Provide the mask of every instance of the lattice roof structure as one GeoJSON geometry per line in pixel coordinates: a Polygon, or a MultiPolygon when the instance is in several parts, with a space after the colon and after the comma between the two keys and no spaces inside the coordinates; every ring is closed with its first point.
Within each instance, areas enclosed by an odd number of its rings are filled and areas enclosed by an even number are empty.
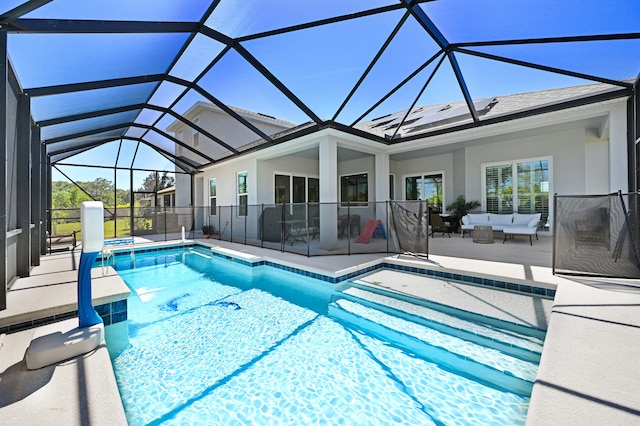
{"type": "Polygon", "coordinates": [[[53,165],[92,149],[110,147],[113,157],[104,156],[105,165],[131,167],[147,160],[153,151],[187,173],[262,146],[269,146],[330,127],[388,145],[427,137],[434,132],[454,131],[611,98],[634,96],[634,82],[640,70],[640,3],[632,0],[592,1],[529,1],[525,2],[456,0],[448,1],[373,0],[275,1],[243,0],[9,0],[0,5],[0,21],[15,79],[30,98],[31,111],[53,165]],[[211,103],[255,134],[255,142],[239,146],[199,127],[183,116],[197,102],[211,103]],[[567,96],[543,97],[512,112],[490,113],[497,96],[598,83],[598,93],[567,90],[567,96]],[[207,136],[207,142],[224,147],[214,159],[175,138],[166,128],[177,120],[207,136]],[[297,124],[288,131],[267,135],[249,121],[242,110],[297,124]],[[465,118],[464,123],[453,120],[443,128],[429,123],[444,114],[465,118]],[[396,130],[383,132],[371,122],[387,115],[396,130]],[[429,105],[436,109],[414,121],[412,116],[429,105]],[[179,145],[191,154],[177,155],[179,145]]]}

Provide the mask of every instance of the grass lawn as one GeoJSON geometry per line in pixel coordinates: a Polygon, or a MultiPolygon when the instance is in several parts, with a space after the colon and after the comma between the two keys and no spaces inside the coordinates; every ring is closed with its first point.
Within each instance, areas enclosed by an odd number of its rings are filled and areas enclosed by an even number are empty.
{"type": "MultiPolygon", "coordinates": [[[[129,236],[130,234],[129,218],[122,218],[115,221],[111,220],[104,222],[104,234],[105,238],[114,238],[114,225],[116,228],[116,237],[129,236]]],[[[81,226],[80,222],[59,223],[57,224],[54,222],[52,231],[53,235],[70,235],[75,229],[77,232],[77,238],[81,239],[81,226]]]]}

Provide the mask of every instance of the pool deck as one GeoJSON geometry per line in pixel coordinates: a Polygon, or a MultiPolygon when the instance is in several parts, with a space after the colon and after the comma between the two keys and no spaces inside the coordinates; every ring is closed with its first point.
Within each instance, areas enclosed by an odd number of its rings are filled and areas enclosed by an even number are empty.
{"type": "MultiPolygon", "coordinates": [[[[548,329],[527,419],[527,425],[565,424],[569,425],[640,424],[640,285],[637,281],[581,283],[577,280],[554,276],[551,272],[551,238],[542,236],[531,247],[528,240],[510,241],[505,244],[481,245],[456,237],[430,239],[432,253],[428,260],[407,256],[393,256],[377,254],[308,257],[213,240],[201,240],[197,242],[248,258],[260,258],[331,275],[340,275],[382,260],[473,275],[490,276],[509,281],[557,289],[555,301],[470,285],[436,282],[431,278],[397,271],[379,270],[361,278],[362,282],[484,314],[548,329]]],[[[0,350],[0,424],[22,425],[53,424],[127,424],[106,347],[102,346],[90,353],[40,370],[30,371],[25,368],[24,357],[35,328],[7,334],[0,350]]],[[[8,295],[8,309],[0,312],[0,327],[31,315],[55,314],[69,309],[76,301],[77,256],[67,252],[42,257],[41,265],[33,269],[31,276],[14,282],[8,295]]],[[[94,300],[107,301],[123,297],[123,283],[111,268],[104,277],[98,268],[94,273],[94,300]]]]}

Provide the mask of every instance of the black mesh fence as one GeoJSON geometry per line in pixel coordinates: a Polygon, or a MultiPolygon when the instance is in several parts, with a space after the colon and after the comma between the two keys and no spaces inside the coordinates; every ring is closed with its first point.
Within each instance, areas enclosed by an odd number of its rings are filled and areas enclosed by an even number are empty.
{"type": "Polygon", "coordinates": [[[554,273],[624,278],[640,278],[640,261],[638,255],[638,194],[623,194],[619,193],[599,196],[556,196],[554,208],[554,250],[553,267],[554,273]]]}
{"type": "Polygon", "coordinates": [[[401,253],[408,252],[428,255],[427,239],[428,219],[426,201],[410,202],[354,203],[312,203],[248,205],[241,208],[237,206],[217,206],[214,212],[208,207],[196,207],[194,211],[195,223],[194,238],[217,239],[310,256],[373,253],[401,253]]]}
{"type": "MultiPolygon", "coordinates": [[[[426,201],[391,201],[378,203],[320,203],[270,204],[235,206],[218,206],[212,211],[210,207],[143,207],[105,208],[104,226],[106,239],[133,236],[146,238],[152,241],[166,241],[180,239],[183,227],[187,239],[208,239],[232,242],[309,256],[375,253],[407,253],[428,256],[428,207],[426,201]]],[[[79,210],[69,211],[52,210],[51,214],[54,229],[80,229],[79,210]]]]}

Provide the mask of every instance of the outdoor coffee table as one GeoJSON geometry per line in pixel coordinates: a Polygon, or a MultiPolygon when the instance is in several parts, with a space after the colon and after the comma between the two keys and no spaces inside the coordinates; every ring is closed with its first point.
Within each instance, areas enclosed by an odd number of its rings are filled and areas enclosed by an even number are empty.
{"type": "Polygon", "coordinates": [[[490,244],[494,243],[493,232],[492,226],[482,225],[475,225],[473,231],[473,242],[475,243],[490,244]]]}

